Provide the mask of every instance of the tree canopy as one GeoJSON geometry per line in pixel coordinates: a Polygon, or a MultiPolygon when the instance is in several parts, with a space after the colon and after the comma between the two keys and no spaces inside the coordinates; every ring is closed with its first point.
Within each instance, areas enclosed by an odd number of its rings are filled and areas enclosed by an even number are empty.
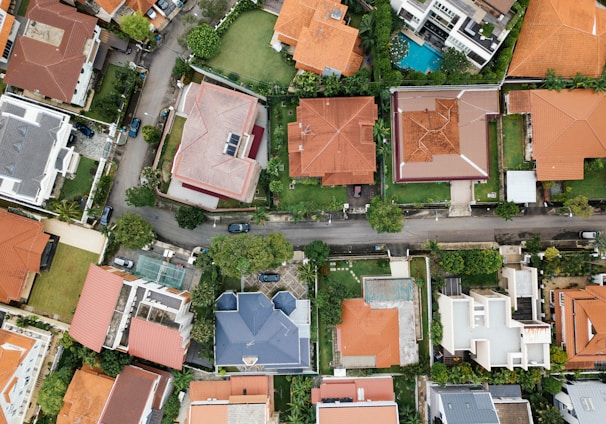
{"type": "Polygon", "coordinates": [[[328,244],[323,241],[319,240],[315,240],[305,246],[304,251],[305,257],[309,259],[310,263],[315,266],[321,266],[325,263],[329,256],[330,252],[330,248],[328,244]]]}
{"type": "Polygon", "coordinates": [[[180,207],[175,214],[175,218],[179,227],[193,230],[194,229],[201,224],[206,221],[206,216],[204,213],[204,211],[194,206],[185,205],[180,207]]]}
{"type": "Polygon", "coordinates": [[[155,238],[155,234],[152,226],[139,215],[132,212],[125,212],[118,220],[115,227],[112,232],[115,241],[119,244],[129,249],[137,250],[152,242],[155,238]]]}
{"type": "Polygon", "coordinates": [[[138,12],[132,15],[124,16],[120,21],[120,26],[123,32],[132,38],[136,40],[143,41],[150,37],[151,33],[149,26],[150,25],[148,19],[146,18],[138,12]]]}
{"type": "Polygon", "coordinates": [[[153,145],[159,143],[161,139],[161,132],[155,126],[147,125],[142,127],[142,132],[143,138],[148,144],[152,144],[153,145]]]}
{"type": "Polygon", "coordinates": [[[126,190],[125,195],[125,200],[128,205],[136,207],[153,206],[155,205],[157,198],[154,190],[150,187],[146,185],[140,186],[130,187],[126,190]]]}
{"type": "Polygon", "coordinates": [[[50,373],[44,380],[39,392],[37,401],[45,415],[52,416],[56,416],[60,411],[63,404],[63,398],[67,390],[71,377],[71,372],[69,368],[60,368],[59,370],[50,373]]]}
{"type": "Polygon", "coordinates": [[[590,218],[593,214],[593,208],[588,202],[588,198],[583,195],[579,195],[570,199],[569,199],[564,202],[564,206],[569,207],[572,213],[577,216],[583,218],[590,218]]]}
{"type": "Polygon", "coordinates": [[[520,213],[520,209],[516,203],[507,201],[499,204],[495,209],[495,214],[503,218],[507,221],[511,221],[514,216],[520,213]]]}
{"type": "Polygon", "coordinates": [[[367,219],[372,228],[376,230],[379,233],[396,233],[401,231],[403,227],[403,218],[402,213],[398,205],[390,199],[383,199],[376,195],[375,197],[371,199],[370,206],[367,212],[367,219]]]}
{"type": "Polygon", "coordinates": [[[452,47],[448,47],[442,51],[442,57],[440,63],[440,70],[448,75],[459,74],[465,73],[470,67],[470,63],[466,56],[464,52],[458,50],[452,47]]]}
{"type": "Polygon", "coordinates": [[[190,31],[187,37],[187,44],[190,50],[197,56],[203,59],[209,59],[217,55],[220,49],[220,38],[213,28],[206,24],[201,24],[190,31]]]}
{"type": "Polygon", "coordinates": [[[249,274],[265,270],[269,268],[279,266],[284,262],[291,259],[293,255],[293,245],[280,233],[272,233],[266,236],[253,236],[246,234],[240,234],[233,236],[224,235],[213,238],[209,251],[210,255],[217,266],[221,269],[221,273],[226,276],[239,277],[244,274],[249,274]]]}

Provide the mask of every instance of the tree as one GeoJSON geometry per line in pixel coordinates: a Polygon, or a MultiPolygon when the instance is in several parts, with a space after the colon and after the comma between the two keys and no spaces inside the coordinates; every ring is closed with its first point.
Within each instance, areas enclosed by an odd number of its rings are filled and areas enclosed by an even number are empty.
{"type": "Polygon", "coordinates": [[[146,185],[141,186],[131,187],[126,190],[125,195],[126,195],[125,200],[128,205],[136,207],[153,206],[155,205],[157,198],[155,191],[146,185]]]}
{"type": "Polygon", "coordinates": [[[548,69],[547,71],[545,80],[543,84],[543,88],[550,90],[560,91],[566,87],[567,83],[561,75],[557,75],[554,69],[548,69]]]}
{"type": "Polygon", "coordinates": [[[367,54],[373,48],[376,44],[374,13],[368,13],[362,16],[359,28],[359,35],[362,41],[362,47],[367,54]]]}
{"type": "Polygon", "coordinates": [[[433,319],[430,326],[430,334],[431,340],[434,346],[440,345],[442,341],[443,331],[443,327],[441,322],[437,319],[433,319]]]}
{"type": "Polygon", "coordinates": [[[202,13],[202,15],[210,19],[211,22],[219,19],[224,16],[228,8],[228,0],[198,0],[198,4],[202,13]]]}
{"type": "Polygon", "coordinates": [[[180,228],[184,228],[192,230],[201,224],[206,221],[206,216],[204,213],[204,211],[194,206],[185,205],[180,207],[175,214],[175,218],[180,228]]]}
{"type": "Polygon", "coordinates": [[[370,206],[367,212],[367,219],[372,228],[376,230],[378,233],[382,233],[386,232],[391,233],[396,233],[401,231],[403,227],[403,217],[399,207],[394,200],[384,199],[378,196],[376,196],[371,199],[370,206]]]}
{"type": "Polygon", "coordinates": [[[563,386],[563,382],[559,379],[549,376],[542,380],[542,387],[543,391],[555,396],[557,394],[560,392],[563,386]]]}
{"type": "Polygon", "coordinates": [[[458,50],[452,47],[448,47],[442,51],[442,57],[440,63],[440,70],[448,75],[462,74],[466,72],[470,67],[470,63],[467,58],[464,52],[458,50]]]}
{"type": "Polygon", "coordinates": [[[193,306],[198,307],[204,308],[211,307],[215,302],[217,296],[216,296],[219,286],[216,279],[211,278],[213,277],[204,278],[204,276],[192,291],[191,294],[191,301],[193,306]]]}
{"type": "Polygon", "coordinates": [[[321,81],[321,77],[317,74],[305,71],[295,76],[292,85],[295,90],[295,94],[299,97],[315,97],[320,89],[321,81]]]}
{"type": "Polygon", "coordinates": [[[116,350],[112,350],[104,349],[100,355],[100,369],[106,374],[110,376],[114,377],[121,373],[125,366],[131,363],[132,357],[125,353],[120,352],[116,350]]]}
{"type": "Polygon", "coordinates": [[[330,252],[330,248],[328,244],[323,241],[319,240],[315,240],[305,246],[304,251],[305,257],[309,259],[310,262],[313,266],[320,267],[325,263],[329,256],[330,252]]]}
{"type": "Polygon", "coordinates": [[[539,235],[535,235],[531,240],[526,241],[526,250],[531,254],[538,254],[541,250],[542,246],[541,243],[541,239],[539,235]]]}
{"type": "Polygon", "coordinates": [[[606,231],[602,231],[596,236],[595,243],[595,247],[597,248],[601,255],[603,255],[606,251],[606,231]]]}
{"type": "Polygon", "coordinates": [[[284,187],[284,184],[279,180],[274,180],[270,182],[269,187],[270,192],[274,193],[275,194],[279,194],[283,191],[284,187]]]}
{"type": "Polygon", "coordinates": [[[115,241],[121,245],[128,249],[137,250],[152,242],[155,238],[155,234],[152,226],[139,215],[132,212],[125,212],[118,220],[112,233],[115,241]]]}
{"type": "Polygon", "coordinates": [[[153,145],[159,143],[161,139],[161,133],[155,126],[147,125],[142,127],[142,131],[143,139],[149,144],[153,145]]]}
{"type": "Polygon", "coordinates": [[[188,389],[191,382],[194,378],[194,373],[192,369],[188,368],[185,368],[179,371],[175,370],[172,371],[174,388],[176,392],[184,391],[188,389]]]}
{"type": "Polygon", "coordinates": [[[71,370],[68,368],[60,368],[59,370],[50,373],[44,380],[39,392],[37,401],[45,415],[52,416],[56,416],[60,411],[63,404],[63,398],[67,390],[71,377],[71,370]]]}
{"type": "Polygon", "coordinates": [[[141,174],[141,184],[153,190],[159,187],[161,182],[161,172],[153,167],[143,167],[141,174]]]}
{"type": "Polygon", "coordinates": [[[564,420],[559,410],[555,406],[547,404],[542,404],[543,408],[537,411],[538,419],[536,422],[539,424],[564,424],[564,420]]]}
{"type": "Polygon", "coordinates": [[[559,250],[555,247],[551,246],[552,247],[548,247],[545,252],[545,259],[548,261],[552,261],[557,258],[560,254],[559,250]]]}
{"type": "Polygon", "coordinates": [[[385,122],[383,118],[378,118],[373,127],[373,136],[375,143],[380,144],[384,144],[384,142],[390,138],[390,127],[385,122]]]}
{"type": "Polygon", "coordinates": [[[292,259],[294,254],[294,248],[292,243],[290,243],[284,234],[277,232],[273,232],[265,236],[265,240],[270,250],[273,257],[273,261],[271,265],[273,267],[282,265],[283,263],[292,259]]]}
{"type": "Polygon", "coordinates": [[[495,209],[495,214],[503,218],[507,221],[511,221],[514,216],[520,213],[520,208],[513,202],[507,201],[499,204],[495,209]]]}
{"type": "Polygon", "coordinates": [[[151,32],[149,26],[149,22],[147,18],[143,16],[137,11],[135,14],[124,16],[119,22],[122,31],[132,38],[139,41],[144,41],[151,36],[151,32]]]}
{"type": "Polygon", "coordinates": [[[574,215],[578,216],[582,218],[590,218],[593,214],[593,208],[588,202],[588,198],[583,195],[579,195],[564,202],[564,206],[569,207],[574,215]]]}
{"type": "Polygon", "coordinates": [[[448,381],[449,376],[447,367],[444,363],[440,362],[435,362],[431,368],[431,377],[432,381],[433,381],[441,386],[445,386],[448,381]]]}
{"type": "Polygon", "coordinates": [[[263,225],[267,222],[268,218],[268,211],[265,207],[259,206],[260,207],[256,207],[255,212],[252,217],[251,220],[257,224],[263,225]]]}
{"type": "Polygon", "coordinates": [[[187,44],[189,49],[197,56],[203,59],[209,59],[217,55],[220,49],[220,38],[213,28],[206,24],[202,24],[190,30],[192,31],[187,36],[187,44]]]}
{"type": "Polygon", "coordinates": [[[568,358],[567,352],[561,348],[557,346],[551,345],[550,348],[550,362],[551,366],[549,372],[552,373],[556,373],[561,372],[564,368],[568,358]]]}
{"type": "Polygon", "coordinates": [[[68,222],[68,223],[72,220],[76,220],[82,216],[82,212],[78,203],[74,201],[69,201],[65,199],[60,201],[55,200],[51,203],[51,207],[54,213],[58,213],[57,219],[64,222],[68,222]]]}
{"type": "Polygon", "coordinates": [[[298,265],[298,276],[301,281],[305,283],[309,286],[315,281],[316,275],[316,268],[310,263],[302,263],[298,265]]]}
{"type": "Polygon", "coordinates": [[[191,338],[195,341],[203,345],[208,343],[212,341],[214,334],[214,324],[212,320],[202,319],[196,319],[193,324],[191,332],[191,338]]]}
{"type": "Polygon", "coordinates": [[[270,158],[267,164],[266,170],[267,174],[271,176],[271,177],[278,178],[280,177],[280,169],[283,169],[283,163],[279,156],[275,156],[271,158],[270,158]]]}
{"type": "Polygon", "coordinates": [[[440,260],[440,264],[446,273],[453,275],[461,274],[465,268],[465,262],[460,252],[456,251],[445,251],[441,253],[440,260]]]}

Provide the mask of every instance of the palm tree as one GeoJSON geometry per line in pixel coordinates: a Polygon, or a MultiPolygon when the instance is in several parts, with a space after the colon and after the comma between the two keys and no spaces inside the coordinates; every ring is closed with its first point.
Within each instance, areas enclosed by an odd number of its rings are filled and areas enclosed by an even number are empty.
{"type": "Polygon", "coordinates": [[[378,118],[375,123],[373,127],[373,138],[377,144],[382,144],[384,140],[390,138],[390,128],[385,122],[383,118],[378,118]]]}
{"type": "Polygon", "coordinates": [[[315,280],[316,276],[316,272],[313,265],[309,262],[304,264],[303,263],[298,266],[298,275],[299,279],[309,285],[311,285],[315,280]]]}
{"type": "Polygon", "coordinates": [[[261,206],[262,207],[257,207],[251,219],[257,224],[265,225],[268,219],[268,212],[266,208],[261,206]]]}
{"type": "Polygon", "coordinates": [[[360,23],[359,30],[359,35],[362,41],[362,47],[366,53],[370,52],[372,48],[376,45],[375,24],[374,16],[371,12],[363,16],[360,23]]]}
{"type": "Polygon", "coordinates": [[[192,370],[188,368],[185,368],[180,371],[173,371],[174,386],[177,391],[182,391],[188,389],[190,382],[194,379],[194,374],[192,370]]]}
{"type": "Polygon", "coordinates": [[[58,214],[57,218],[61,221],[69,223],[71,220],[75,220],[81,217],[81,210],[79,205],[77,202],[64,199],[60,201],[54,201],[51,207],[54,212],[58,214]]]}

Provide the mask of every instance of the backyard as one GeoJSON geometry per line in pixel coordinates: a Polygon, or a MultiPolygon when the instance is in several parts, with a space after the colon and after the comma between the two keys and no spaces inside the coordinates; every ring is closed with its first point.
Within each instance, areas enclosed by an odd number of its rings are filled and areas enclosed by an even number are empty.
{"type": "Polygon", "coordinates": [[[171,169],[173,160],[181,141],[184,126],[186,119],[182,117],[177,116],[174,120],[171,131],[166,138],[162,147],[162,151],[160,159],[158,163],[158,168],[162,173],[162,180],[163,182],[160,188],[164,193],[168,190],[168,186],[170,182],[171,169]]]}
{"type": "Polygon", "coordinates": [[[516,170],[521,169],[524,165],[524,123],[522,115],[506,115],[502,117],[503,133],[504,166],[506,170],[516,170]]]}
{"type": "Polygon", "coordinates": [[[420,306],[420,311],[422,322],[423,340],[419,341],[418,345],[419,351],[419,361],[429,360],[429,327],[427,306],[428,302],[427,285],[428,278],[425,258],[421,257],[415,257],[410,262],[410,276],[415,279],[420,288],[421,299],[420,306]],[[420,281],[424,281],[421,286],[420,281]]]}
{"type": "Polygon", "coordinates": [[[288,86],[295,73],[294,65],[289,64],[282,58],[281,54],[270,47],[270,43],[273,33],[273,28],[277,18],[275,15],[259,10],[254,10],[242,14],[229,28],[221,40],[221,52],[215,57],[208,61],[207,65],[216,71],[228,76],[232,79],[239,79],[246,83],[253,84],[260,82],[275,82],[283,86],[288,86]]]}
{"type": "Polygon", "coordinates": [[[61,192],[61,199],[74,200],[79,200],[80,198],[89,194],[98,165],[98,163],[92,159],[81,156],[76,175],[74,179],[65,179],[61,192]]]}
{"type": "Polygon", "coordinates": [[[58,315],[62,321],[71,322],[90,264],[97,262],[98,258],[97,254],[59,243],[51,267],[49,271],[43,271],[36,278],[29,300],[28,305],[34,308],[34,313],[51,316],[58,315]]]}
{"type": "Polygon", "coordinates": [[[571,190],[567,197],[574,197],[582,194],[590,199],[602,199],[606,198],[606,179],[604,173],[604,169],[598,169],[588,170],[586,169],[584,173],[584,180],[574,180],[566,181],[564,182],[567,191],[569,186],[571,190]]]}
{"type": "Polygon", "coordinates": [[[492,202],[499,201],[498,196],[500,189],[500,178],[498,164],[498,156],[497,125],[496,121],[491,121],[488,126],[489,134],[489,161],[490,177],[486,183],[478,184],[474,184],[475,200],[479,202],[492,202]],[[488,197],[488,193],[496,193],[497,197],[488,197]]]}

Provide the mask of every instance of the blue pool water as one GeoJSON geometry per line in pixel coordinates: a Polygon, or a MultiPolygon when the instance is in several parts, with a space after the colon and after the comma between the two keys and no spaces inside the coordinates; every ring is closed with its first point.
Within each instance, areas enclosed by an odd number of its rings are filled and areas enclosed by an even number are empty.
{"type": "Polygon", "coordinates": [[[422,46],[418,44],[400,32],[398,35],[399,36],[408,42],[408,55],[403,58],[399,63],[399,68],[408,68],[425,73],[439,69],[439,63],[441,58],[441,54],[431,46],[426,43],[422,46]]]}

